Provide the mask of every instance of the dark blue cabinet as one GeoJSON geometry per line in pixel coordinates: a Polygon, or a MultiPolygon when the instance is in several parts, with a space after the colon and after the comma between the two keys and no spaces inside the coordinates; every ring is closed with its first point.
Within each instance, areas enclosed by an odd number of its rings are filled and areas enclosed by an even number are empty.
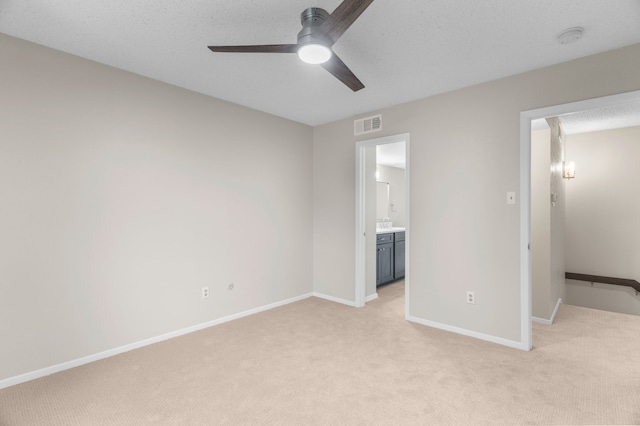
{"type": "Polygon", "coordinates": [[[394,279],[394,242],[377,243],[377,261],[376,286],[386,283],[394,279]]]}
{"type": "Polygon", "coordinates": [[[377,234],[376,282],[376,286],[384,284],[400,278],[404,277],[405,273],[405,232],[399,232],[393,233],[389,233],[377,234]]]}
{"type": "Polygon", "coordinates": [[[405,274],[405,232],[398,232],[394,234],[394,279],[404,278],[405,274]]]}

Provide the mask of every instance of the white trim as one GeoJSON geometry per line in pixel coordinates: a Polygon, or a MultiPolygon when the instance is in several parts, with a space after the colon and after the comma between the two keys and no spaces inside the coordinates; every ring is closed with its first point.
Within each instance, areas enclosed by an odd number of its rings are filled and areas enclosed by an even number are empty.
{"type": "Polygon", "coordinates": [[[357,144],[356,147],[356,203],[355,244],[356,248],[355,259],[355,307],[363,307],[366,303],[365,299],[366,287],[366,272],[365,267],[366,263],[365,212],[364,198],[365,164],[364,146],[357,144]]]}
{"type": "Polygon", "coordinates": [[[422,319],[420,318],[410,316],[406,320],[413,322],[435,328],[475,338],[509,347],[517,349],[530,350],[530,348],[528,348],[520,342],[501,338],[453,326],[422,319]]]}
{"type": "MultiPolygon", "coordinates": [[[[521,200],[520,259],[521,275],[520,279],[521,299],[521,345],[526,350],[530,350],[532,346],[532,324],[531,309],[532,300],[531,277],[530,252],[528,247],[531,235],[530,228],[530,215],[531,211],[530,200],[531,134],[531,121],[538,119],[615,105],[634,100],[640,100],[640,90],[574,102],[520,112],[520,181],[521,200]]],[[[551,322],[555,316],[555,310],[551,322]]]]}
{"type": "Polygon", "coordinates": [[[532,307],[531,262],[530,241],[531,243],[531,209],[530,205],[531,179],[531,119],[526,112],[522,112],[520,119],[520,307],[521,311],[520,322],[521,345],[524,350],[529,351],[532,349],[532,325],[531,321],[532,307]]]}
{"type": "Polygon", "coordinates": [[[561,298],[559,298],[557,302],[551,317],[551,321],[552,323],[554,322],[558,312],[561,304],[563,303],[561,298]]]}
{"type": "Polygon", "coordinates": [[[531,319],[533,323],[534,322],[546,325],[552,325],[552,320],[536,317],[532,317],[531,319]]]}
{"type": "Polygon", "coordinates": [[[377,297],[379,297],[377,292],[365,298],[365,303],[372,301],[379,298],[377,297]]]}
{"type": "MultiPolygon", "coordinates": [[[[407,231],[408,231],[410,223],[411,199],[410,192],[410,165],[411,161],[410,148],[410,134],[406,134],[405,153],[405,226],[407,231]]],[[[404,278],[405,282],[405,319],[410,316],[410,281],[411,269],[410,260],[411,232],[405,232],[405,274],[404,278]]]]}
{"type": "Polygon", "coordinates": [[[362,141],[356,143],[356,173],[355,186],[356,197],[355,256],[355,281],[356,307],[362,307],[366,302],[365,298],[366,286],[366,269],[365,254],[366,246],[365,227],[364,168],[364,150],[368,147],[392,143],[405,142],[405,155],[406,159],[405,174],[405,265],[405,318],[409,317],[410,295],[410,178],[410,133],[406,133],[362,141]]]}
{"type": "Polygon", "coordinates": [[[331,296],[315,292],[311,295],[315,297],[316,297],[333,302],[339,303],[345,305],[352,307],[358,307],[354,301],[352,301],[331,296]]]}
{"type": "Polygon", "coordinates": [[[562,300],[563,299],[559,298],[556,304],[553,313],[552,311],[551,319],[548,320],[546,319],[536,317],[532,317],[532,321],[535,322],[547,325],[552,325],[554,321],[560,306],[562,304],[562,300]]]}
{"type": "Polygon", "coordinates": [[[146,346],[191,333],[197,331],[268,310],[292,303],[308,298],[315,294],[311,293],[299,296],[227,316],[217,319],[157,336],[101,352],[80,358],[9,378],[0,380],[0,389],[6,388],[43,377],[66,370],[110,357],[146,346]]]}

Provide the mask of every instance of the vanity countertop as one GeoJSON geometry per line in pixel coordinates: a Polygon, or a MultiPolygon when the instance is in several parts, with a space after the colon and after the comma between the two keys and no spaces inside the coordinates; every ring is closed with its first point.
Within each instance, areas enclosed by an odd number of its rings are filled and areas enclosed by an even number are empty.
{"type": "Polygon", "coordinates": [[[390,228],[377,228],[376,230],[376,234],[392,233],[399,232],[404,232],[406,228],[402,227],[392,227],[390,228]]]}

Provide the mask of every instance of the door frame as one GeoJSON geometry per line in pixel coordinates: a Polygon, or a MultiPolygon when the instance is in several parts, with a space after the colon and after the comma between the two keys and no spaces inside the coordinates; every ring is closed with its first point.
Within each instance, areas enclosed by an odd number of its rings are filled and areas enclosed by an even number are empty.
{"type": "Polygon", "coordinates": [[[521,279],[521,349],[532,350],[532,295],[531,272],[531,257],[529,247],[531,237],[531,121],[539,119],[616,105],[633,100],[640,100],[640,90],[623,93],[535,109],[521,112],[520,117],[520,192],[521,196],[520,211],[520,229],[521,251],[520,261],[521,279]]]}
{"type": "Polygon", "coordinates": [[[356,200],[355,255],[356,262],[355,267],[355,303],[357,308],[365,306],[366,290],[366,254],[365,215],[365,193],[364,189],[365,179],[365,148],[392,143],[405,142],[405,158],[406,162],[405,175],[405,226],[406,230],[405,237],[405,318],[409,317],[410,277],[410,154],[410,133],[394,135],[356,142],[356,200]]]}

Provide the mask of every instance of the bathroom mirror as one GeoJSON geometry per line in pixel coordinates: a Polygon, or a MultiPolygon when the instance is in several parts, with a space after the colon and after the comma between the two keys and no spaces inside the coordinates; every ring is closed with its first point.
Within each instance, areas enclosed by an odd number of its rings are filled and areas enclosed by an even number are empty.
{"type": "Polygon", "coordinates": [[[390,184],[386,182],[377,182],[376,205],[376,219],[379,223],[385,218],[389,218],[390,194],[390,184]]]}

